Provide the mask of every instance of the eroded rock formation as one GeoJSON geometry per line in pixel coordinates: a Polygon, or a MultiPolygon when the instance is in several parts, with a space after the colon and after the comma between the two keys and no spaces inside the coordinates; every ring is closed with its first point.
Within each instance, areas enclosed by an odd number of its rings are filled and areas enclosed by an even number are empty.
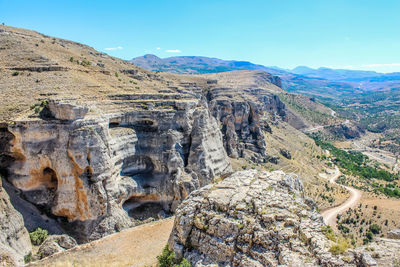
{"type": "MultiPolygon", "coordinates": [[[[214,118],[210,115],[206,105],[196,98],[184,101],[172,100],[163,103],[163,109],[144,109],[83,118],[89,109],[71,104],[50,101],[41,113],[43,119],[20,120],[3,129],[4,165],[7,165],[8,179],[13,186],[21,190],[21,196],[49,216],[56,217],[65,230],[81,242],[98,238],[133,225],[128,215],[139,220],[158,213],[161,215],[173,211],[180,202],[193,190],[210,183],[216,176],[230,171],[230,166],[223,148],[221,134],[214,118]]],[[[129,101],[126,96],[113,96],[121,101],[129,101]]]]}
{"type": "Polygon", "coordinates": [[[193,192],[189,196],[178,208],[173,231],[170,237],[169,244],[179,257],[184,257],[190,261],[193,266],[199,263],[199,266],[215,264],[219,266],[316,266],[341,266],[346,265],[343,261],[329,252],[330,244],[322,231],[323,221],[321,216],[316,210],[312,200],[305,198],[302,184],[298,178],[279,171],[270,173],[252,170],[235,173],[218,184],[206,186],[193,192]]]}
{"type": "Polygon", "coordinates": [[[287,111],[284,105],[277,96],[266,90],[260,89],[255,89],[241,90],[226,88],[214,88],[208,92],[207,96],[210,103],[210,108],[213,115],[220,122],[223,135],[225,148],[229,156],[233,158],[245,158],[254,162],[267,162],[271,160],[265,139],[264,132],[271,132],[270,123],[275,123],[277,119],[285,121],[287,111]]]}

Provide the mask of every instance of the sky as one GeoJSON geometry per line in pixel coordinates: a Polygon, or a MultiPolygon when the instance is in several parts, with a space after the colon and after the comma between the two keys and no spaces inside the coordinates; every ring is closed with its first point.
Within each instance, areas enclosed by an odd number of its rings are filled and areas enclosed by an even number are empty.
{"type": "Polygon", "coordinates": [[[42,33],[87,44],[98,50],[123,59],[129,59],[146,54],[154,54],[160,57],[179,56],[202,56],[213,57],[229,60],[242,60],[264,65],[291,68],[301,65],[317,68],[322,67],[373,70],[381,72],[389,72],[400,71],[400,0],[203,0],[199,1],[189,0],[157,0],[125,1],[113,0],[81,1],[0,0],[0,22],[10,26],[32,29],[42,33]]]}

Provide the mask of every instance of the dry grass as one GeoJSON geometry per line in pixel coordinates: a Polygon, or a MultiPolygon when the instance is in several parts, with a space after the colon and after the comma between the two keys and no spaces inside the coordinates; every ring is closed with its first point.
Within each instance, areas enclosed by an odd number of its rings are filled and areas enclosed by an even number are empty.
{"type": "Polygon", "coordinates": [[[166,244],[173,226],[174,218],[167,219],[138,226],[106,237],[77,247],[64,252],[53,255],[38,262],[30,264],[29,266],[51,267],[56,266],[92,267],[113,266],[117,267],[124,266],[133,266],[137,267],[144,266],[156,266],[157,262],[156,257],[161,254],[162,250],[166,244]]]}
{"type": "Polygon", "coordinates": [[[88,46],[66,40],[51,37],[32,31],[1,25],[0,29],[6,32],[0,32],[0,86],[1,90],[0,101],[0,121],[13,119],[22,113],[32,113],[30,107],[44,99],[50,98],[69,99],[86,103],[94,102],[99,104],[100,100],[105,105],[94,105],[94,108],[105,109],[112,104],[108,98],[109,94],[129,94],[156,93],[161,90],[175,92],[186,88],[182,83],[195,83],[206,87],[207,81],[203,78],[184,75],[157,73],[144,70],[125,61],[99,52],[88,46]],[[63,70],[49,71],[15,70],[15,68],[31,68],[34,67],[61,67],[63,70]],[[136,74],[123,73],[122,70],[135,70],[136,74]]]}

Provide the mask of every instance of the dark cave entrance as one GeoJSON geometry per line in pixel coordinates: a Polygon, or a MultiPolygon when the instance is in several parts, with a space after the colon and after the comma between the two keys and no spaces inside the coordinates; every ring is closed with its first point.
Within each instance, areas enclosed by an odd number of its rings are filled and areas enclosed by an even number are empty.
{"type": "Polygon", "coordinates": [[[58,188],[58,179],[55,171],[52,169],[48,167],[46,167],[43,171],[43,183],[49,191],[56,191],[58,188]]]}
{"type": "Polygon", "coordinates": [[[145,220],[151,218],[157,219],[162,218],[169,216],[169,213],[164,209],[163,204],[160,200],[158,196],[154,195],[145,195],[143,196],[133,196],[124,202],[122,206],[125,211],[127,212],[130,217],[136,220],[145,220]]]}

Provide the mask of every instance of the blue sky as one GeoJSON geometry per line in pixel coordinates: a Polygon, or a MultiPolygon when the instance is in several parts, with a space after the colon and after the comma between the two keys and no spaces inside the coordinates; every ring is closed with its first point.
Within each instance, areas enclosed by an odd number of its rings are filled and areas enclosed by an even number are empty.
{"type": "Polygon", "coordinates": [[[45,34],[81,42],[114,56],[127,59],[150,53],[163,57],[183,55],[209,56],[224,59],[245,60],[264,65],[291,68],[300,65],[315,67],[325,66],[329,67],[374,70],[383,72],[400,71],[400,0],[394,0],[223,0],[204,0],[154,1],[150,0],[134,1],[73,1],[46,1],[0,0],[0,23],[13,26],[32,29],[45,34]]]}

